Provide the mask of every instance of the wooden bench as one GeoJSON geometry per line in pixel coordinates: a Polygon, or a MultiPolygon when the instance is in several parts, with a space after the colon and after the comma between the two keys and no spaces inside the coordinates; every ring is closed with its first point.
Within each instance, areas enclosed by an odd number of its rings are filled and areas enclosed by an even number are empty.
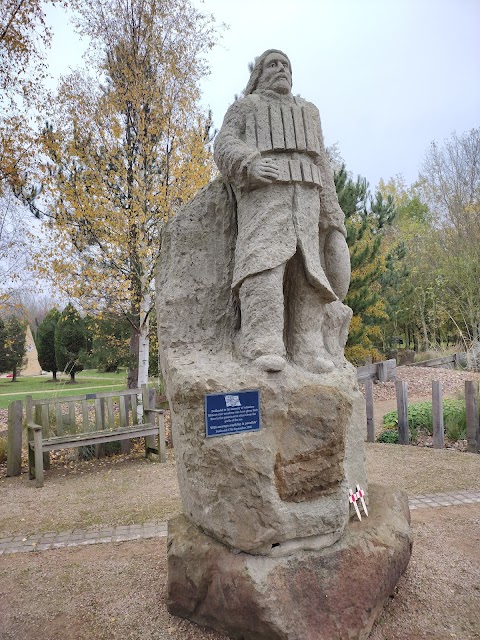
{"type": "Polygon", "coordinates": [[[150,391],[145,384],[141,389],[129,389],[122,391],[88,394],[79,396],[36,399],[28,395],[26,399],[26,417],[28,433],[28,463],[30,479],[36,479],[36,487],[42,487],[44,480],[44,468],[49,468],[49,451],[95,445],[96,452],[101,454],[101,447],[104,443],[127,440],[139,437],[145,437],[145,448],[147,457],[150,452],[158,453],[161,462],[166,462],[164,409],[154,409],[150,391]],[[155,446],[155,436],[158,436],[158,447],[155,446]]]}

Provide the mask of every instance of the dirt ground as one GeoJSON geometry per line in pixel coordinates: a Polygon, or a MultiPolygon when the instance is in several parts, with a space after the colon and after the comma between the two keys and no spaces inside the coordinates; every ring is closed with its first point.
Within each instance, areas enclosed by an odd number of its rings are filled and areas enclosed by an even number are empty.
{"type": "Polygon", "coordinates": [[[140,448],[130,456],[119,456],[86,462],[55,462],[47,473],[43,489],[35,489],[34,482],[29,480],[27,473],[11,478],[0,477],[0,537],[22,533],[29,535],[54,531],[64,531],[101,525],[118,525],[137,524],[157,520],[166,520],[182,512],[173,452],[168,451],[168,463],[162,464],[145,459],[140,448]]]}
{"type": "MultiPolygon", "coordinates": [[[[155,539],[1,556],[0,562],[0,639],[10,640],[225,640],[223,636],[169,615],[165,607],[166,539],[155,539]]],[[[411,563],[371,634],[371,640],[458,639],[467,640],[480,637],[480,564],[477,559],[480,542],[480,504],[475,505],[417,510],[412,512],[414,547],[411,563]]],[[[167,518],[181,511],[173,459],[164,465],[138,458],[97,463],[76,463],[73,469],[60,467],[49,472],[44,489],[38,490],[25,478],[0,478],[1,533],[29,533],[80,526],[84,522],[94,524],[139,522],[157,518],[162,514],[167,518]]],[[[410,495],[466,488],[480,489],[480,456],[452,451],[440,451],[395,445],[369,444],[367,448],[367,467],[370,480],[392,483],[407,490],[410,495]]]]}
{"type": "MultiPolygon", "coordinates": [[[[166,566],[166,539],[106,544],[0,556],[0,640],[225,640],[224,636],[168,615],[165,604],[166,566]]],[[[44,489],[37,490],[25,475],[18,478],[4,478],[0,469],[0,537],[10,534],[30,534],[106,524],[125,524],[167,519],[181,511],[173,454],[166,465],[148,461],[136,453],[100,461],[80,462],[58,459],[47,474],[44,489]]],[[[480,639],[480,504],[416,510],[412,513],[414,544],[411,562],[370,635],[370,640],[461,640],[480,639]]],[[[369,481],[393,484],[411,495],[466,489],[480,490],[480,455],[394,445],[368,444],[366,450],[369,481]]],[[[390,382],[376,389],[378,403],[392,403],[390,382]]],[[[420,371],[423,388],[431,384],[420,371]]],[[[464,376],[454,382],[461,388],[464,376]]],[[[379,416],[384,408],[377,404],[379,416]]]]}
{"type": "MultiPolygon", "coordinates": [[[[170,616],[165,607],[166,556],[166,539],[153,540],[81,547],[33,554],[19,554],[1,557],[0,569],[0,637],[5,640],[226,640],[221,634],[202,629],[186,621],[170,616]]],[[[414,511],[412,521],[415,539],[413,555],[408,568],[372,632],[369,640],[467,640],[480,638],[480,569],[478,558],[480,539],[480,505],[414,511]]]]}

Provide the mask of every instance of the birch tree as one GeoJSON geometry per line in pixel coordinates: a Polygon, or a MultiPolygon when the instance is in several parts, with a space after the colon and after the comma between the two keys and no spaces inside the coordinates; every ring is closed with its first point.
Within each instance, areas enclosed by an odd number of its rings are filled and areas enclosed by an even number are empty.
{"type": "Polygon", "coordinates": [[[45,230],[48,240],[43,250],[49,258],[49,269],[57,284],[90,313],[122,313],[131,324],[130,350],[138,365],[130,368],[129,387],[139,386],[148,380],[149,316],[152,310],[152,287],[161,226],[211,178],[212,166],[209,147],[209,118],[199,108],[199,81],[208,71],[204,55],[214,44],[216,33],[212,17],[204,16],[186,0],[79,0],[72,3],[77,12],[77,26],[80,33],[90,38],[89,73],[77,71],[62,80],[51,121],[45,132],[44,147],[49,159],[45,196],[49,208],[45,230]]]}
{"type": "Polygon", "coordinates": [[[433,141],[426,154],[419,180],[424,199],[435,216],[431,238],[435,242],[430,252],[430,268],[434,268],[437,274],[437,290],[442,294],[450,316],[454,319],[458,328],[463,327],[467,338],[476,342],[480,341],[480,264],[479,259],[480,233],[480,127],[459,135],[454,133],[441,145],[433,141]]]}
{"type": "Polygon", "coordinates": [[[5,195],[0,197],[0,313],[7,314],[17,311],[21,308],[19,301],[19,294],[25,287],[31,276],[28,272],[28,260],[29,248],[32,237],[28,230],[19,204],[9,188],[5,195]]]}
{"type": "Polygon", "coordinates": [[[43,83],[47,71],[44,57],[46,47],[50,45],[51,34],[45,22],[45,14],[44,9],[47,4],[66,4],[58,0],[0,0],[0,196],[4,195],[8,187],[18,190],[25,181],[27,172],[31,171],[34,160],[35,146],[37,135],[33,126],[32,109],[39,106],[43,93],[43,83]]]}

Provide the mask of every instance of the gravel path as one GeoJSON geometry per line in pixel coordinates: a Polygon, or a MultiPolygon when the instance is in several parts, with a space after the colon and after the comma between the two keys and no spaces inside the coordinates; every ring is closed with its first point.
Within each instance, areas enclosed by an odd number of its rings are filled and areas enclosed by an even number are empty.
{"type": "MultiPolygon", "coordinates": [[[[184,620],[169,615],[166,608],[166,539],[158,539],[82,547],[37,553],[13,554],[0,558],[0,639],[5,640],[147,640],[227,640],[222,634],[202,629],[184,620]]],[[[480,614],[479,599],[480,569],[478,561],[480,505],[418,510],[411,515],[415,540],[412,558],[406,572],[372,632],[369,640],[474,640],[480,638],[480,614]]]]}
{"type": "MultiPolygon", "coordinates": [[[[151,539],[55,549],[39,553],[3,554],[0,559],[0,640],[190,640],[227,640],[220,634],[205,630],[168,614],[165,601],[166,567],[166,541],[163,536],[151,539]]],[[[4,478],[0,468],[0,538],[10,535],[31,535],[89,527],[137,527],[155,520],[166,520],[181,511],[173,454],[166,465],[149,461],[134,453],[129,456],[120,456],[101,461],[81,462],[58,458],[47,475],[44,489],[36,490],[24,474],[21,478],[4,478]]],[[[410,565],[372,632],[369,640],[480,640],[480,565],[478,561],[480,542],[480,504],[412,509],[412,523],[415,541],[410,565]]],[[[480,491],[480,456],[451,450],[437,451],[431,449],[393,445],[368,444],[366,450],[369,481],[393,484],[413,496],[442,492],[480,491]]],[[[415,367],[398,367],[398,377],[407,381],[410,398],[429,398],[432,378],[443,380],[445,396],[462,392],[465,379],[479,379],[479,374],[415,367]]],[[[394,383],[385,383],[373,387],[377,403],[394,402],[394,383]]]]}
{"type": "MultiPolygon", "coordinates": [[[[168,522],[153,521],[141,524],[112,526],[110,525],[96,526],[85,529],[75,529],[67,531],[51,532],[26,536],[24,534],[12,535],[0,538],[0,556],[9,553],[21,553],[47,551],[56,549],[94,544],[104,544],[162,537],[166,537],[168,530],[168,522]]],[[[428,508],[436,508],[480,503],[480,491],[466,490],[429,494],[414,496],[409,498],[410,511],[428,508]]]]}
{"type": "MultiPolygon", "coordinates": [[[[401,366],[396,368],[396,378],[405,381],[407,385],[409,401],[417,399],[431,399],[432,389],[432,381],[441,381],[443,388],[443,393],[444,397],[464,396],[464,385],[466,380],[474,380],[480,383],[480,373],[439,368],[412,366],[401,366]]],[[[394,401],[396,397],[395,392],[395,381],[375,384],[373,388],[374,392],[374,401],[394,401]]]]}

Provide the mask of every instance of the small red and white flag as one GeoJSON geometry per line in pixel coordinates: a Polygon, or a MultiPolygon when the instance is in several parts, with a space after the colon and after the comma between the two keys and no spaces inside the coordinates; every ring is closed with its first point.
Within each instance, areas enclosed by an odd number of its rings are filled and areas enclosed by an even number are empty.
{"type": "Polygon", "coordinates": [[[358,519],[361,520],[361,516],[357,503],[357,498],[355,492],[354,494],[350,488],[349,491],[349,502],[354,506],[358,519]]]}
{"type": "Polygon", "coordinates": [[[366,516],[368,517],[368,512],[364,498],[364,492],[357,483],[356,488],[356,492],[355,494],[358,501],[359,499],[363,509],[363,510],[366,516]]]}

